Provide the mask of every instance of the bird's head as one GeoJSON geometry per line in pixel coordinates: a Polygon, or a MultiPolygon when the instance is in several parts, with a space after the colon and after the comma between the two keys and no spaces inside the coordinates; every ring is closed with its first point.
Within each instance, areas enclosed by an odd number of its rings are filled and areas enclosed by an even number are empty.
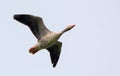
{"type": "Polygon", "coordinates": [[[75,24],[71,25],[68,25],[62,32],[62,33],[66,32],[70,30],[74,27],[75,27],[75,24]]]}
{"type": "Polygon", "coordinates": [[[76,24],[72,25],[68,25],[66,29],[67,29],[67,31],[72,29],[75,25],[76,24]]]}

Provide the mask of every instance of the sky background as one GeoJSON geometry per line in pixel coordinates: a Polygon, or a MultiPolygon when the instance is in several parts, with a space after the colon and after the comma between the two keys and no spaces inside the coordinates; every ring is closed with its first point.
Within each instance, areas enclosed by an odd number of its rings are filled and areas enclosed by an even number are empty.
{"type": "Polygon", "coordinates": [[[120,76],[120,0],[0,0],[0,36],[0,71],[0,76],[120,76]],[[76,27],[75,27],[71,30],[63,35],[62,36],[59,40],[59,41],[63,42],[63,45],[61,55],[58,63],[55,69],[52,67],[48,51],[44,50],[39,51],[39,52],[34,55],[32,55],[28,52],[29,48],[35,44],[37,40],[36,39],[29,29],[29,28],[18,22],[13,19],[13,14],[30,14],[42,17],[44,21],[44,22],[49,29],[53,31],[59,31],[65,28],[67,25],[72,24],[76,24],[76,27]]]}

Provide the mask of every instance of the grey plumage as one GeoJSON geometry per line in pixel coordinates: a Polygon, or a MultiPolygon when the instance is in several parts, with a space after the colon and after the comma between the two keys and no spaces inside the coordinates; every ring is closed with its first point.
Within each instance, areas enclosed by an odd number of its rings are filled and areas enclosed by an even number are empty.
{"type": "Polygon", "coordinates": [[[59,37],[65,32],[69,30],[75,26],[76,25],[70,25],[62,31],[57,33],[51,31],[47,29],[47,28],[44,23],[42,18],[40,17],[35,16],[27,14],[16,14],[15,16],[14,14],[14,19],[28,26],[36,38],[38,39],[38,43],[34,46],[31,48],[30,48],[29,52],[33,54],[34,54],[38,51],[42,49],[47,49],[49,51],[52,64],[53,64],[53,67],[55,67],[59,59],[61,51],[62,43],[63,42],[58,41],[59,37]]]}

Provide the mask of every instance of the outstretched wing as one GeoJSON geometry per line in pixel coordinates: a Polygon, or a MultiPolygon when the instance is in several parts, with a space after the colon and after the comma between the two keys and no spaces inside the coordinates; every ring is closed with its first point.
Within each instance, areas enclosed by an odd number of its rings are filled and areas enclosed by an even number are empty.
{"type": "Polygon", "coordinates": [[[46,49],[49,51],[51,59],[51,61],[53,65],[53,67],[55,67],[59,59],[61,51],[62,43],[62,42],[57,41],[55,44],[48,48],[46,49]]]}
{"type": "Polygon", "coordinates": [[[28,26],[31,30],[34,35],[38,40],[42,38],[41,37],[45,35],[50,32],[45,26],[43,21],[41,17],[37,17],[32,15],[24,14],[16,14],[15,16],[14,14],[14,19],[28,26]]]}

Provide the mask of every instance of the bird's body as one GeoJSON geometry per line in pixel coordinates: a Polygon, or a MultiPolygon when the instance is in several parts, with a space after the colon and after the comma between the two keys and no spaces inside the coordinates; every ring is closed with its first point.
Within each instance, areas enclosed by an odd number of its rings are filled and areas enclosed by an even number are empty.
{"type": "Polygon", "coordinates": [[[40,50],[43,49],[49,48],[51,46],[56,43],[59,38],[61,33],[52,33],[54,32],[50,33],[44,36],[39,40],[38,39],[38,43],[30,49],[30,52],[34,54],[35,53],[40,50]],[[35,49],[37,50],[32,50],[35,49]]]}
{"type": "Polygon", "coordinates": [[[70,25],[66,28],[63,30],[59,32],[53,32],[48,29],[47,28],[44,24],[44,23],[41,17],[34,16],[32,15],[24,14],[20,14],[18,15],[14,15],[14,19],[28,26],[31,30],[34,35],[38,40],[38,42],[34,46],[30,48],[29,52],[33,54],[34,54],[40,50],[43,49],[47,49],[49,52],[50,53],[51,61],[53,65],[53,67],[55,67],[58,61],[61,51],[62,43],[59,41],[58,40],[63,33],[73,28],[75,25],[70,25]]]}

